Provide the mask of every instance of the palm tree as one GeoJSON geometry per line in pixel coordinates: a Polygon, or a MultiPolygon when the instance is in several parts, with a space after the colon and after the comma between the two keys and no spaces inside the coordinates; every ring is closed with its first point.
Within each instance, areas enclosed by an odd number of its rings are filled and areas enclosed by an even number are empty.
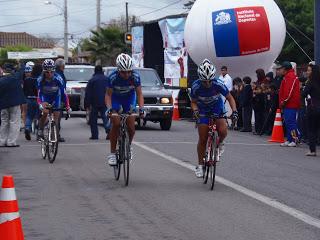
{"type": "Polygon", "coordinates": [[[115,60],[116,56],[122,52],[127,52],[131,50],[128,47],[124,42],[124,34],[118,27],[101,28],[96,31],[91,31],[93,35],[90,39],[84,40],[82,44],[82,49],[85,51],[91,51],[92,61],[100,61],[104,65],[114,65],[115,60]]]}

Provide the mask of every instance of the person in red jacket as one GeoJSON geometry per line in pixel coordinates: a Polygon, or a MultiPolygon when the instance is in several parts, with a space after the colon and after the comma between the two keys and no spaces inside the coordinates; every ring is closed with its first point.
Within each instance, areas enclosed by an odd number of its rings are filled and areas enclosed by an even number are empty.
{"type": "Polygon", "coordinates": [[[299,80],[294,71],[292,67],[291,63],[286,61],[281,64],[281,71],[283,72],[284,78],[281,84],[279,92],[279,105],[283,110],[285,124],[287,137],[287,141],[280,145],[286,147],[296,147],[296,142],[300,135],[297,126],[297,114],[300,107],[300,91],[299,80]]]}

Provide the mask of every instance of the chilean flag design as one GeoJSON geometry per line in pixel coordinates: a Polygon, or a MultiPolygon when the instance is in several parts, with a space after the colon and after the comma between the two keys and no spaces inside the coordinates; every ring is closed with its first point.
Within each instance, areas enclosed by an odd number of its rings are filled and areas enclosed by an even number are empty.
{"type": "Polygon", "coordinates": [[[212,14],[213,31],[214,43],[217,57],[228,57],[248,55],[269,51],[270,49],[270,29],[268,19],[264,7],[258,6],[246,7],[222,10],[214,12],[212,14]]]}

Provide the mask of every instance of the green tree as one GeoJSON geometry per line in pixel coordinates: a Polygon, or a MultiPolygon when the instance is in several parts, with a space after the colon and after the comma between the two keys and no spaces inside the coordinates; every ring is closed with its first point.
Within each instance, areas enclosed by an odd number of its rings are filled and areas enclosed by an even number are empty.
{"type": "Polygon", "coordinates": [[[124,43],[124,32],[119,29],[121,28],[114,26],[106,28],[101,28],[96,31],[91,31],[93,35],[90,39],[84,39],[81,44],[81,49],[84,51],[91,51],[91,61],[94,62],[100,60],[102,65],[114,65],[116,56],[122,52],[130,53],[130,47],[124,43]]]}
{"type": "Polygon", "coordinates": [[[23,45],[18,45],[16,46],[7,46],[3,48],[0,48],[0,65],[4,64],[5,63],[11,62],[12,63],[17,63],[17,61],[12,59],[8,60],[7,52],[25,52],[33,50],[31,49],[33,48],[23,45]]]}
{"type": "Polygon", "coordinates": [[[289,60],[294,61],[298,63],[305,63],[310,61],[308,57],[306,56],[289,35],[290,34],[304,50],[313,60],[314,54],[314,45],[313,41],[314,37],[314,10],[313,6],[314,0],[302,0],[298,1],[286,0],[276,0],[276,1],[282,12],[286,20],[287,32],[288,32],[284,46],[278,60],[289,60]]]}

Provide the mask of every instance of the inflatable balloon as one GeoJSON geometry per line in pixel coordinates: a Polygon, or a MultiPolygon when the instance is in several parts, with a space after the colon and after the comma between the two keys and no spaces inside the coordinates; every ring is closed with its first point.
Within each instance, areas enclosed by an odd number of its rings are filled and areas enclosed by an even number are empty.
{"type": "Polygon", "coordinates": [[[259,68],[269,71],[274,61],[280,53],[284,43],[286,32],[286,27],[283,15],[276,3],[272,0],[197,0],[191,10],[187,18],[185,28],[185,41],[188,52],[196,64],[199,64],[204,58],[208,58],[219,68],[224,65],[228,67],[231,77],[240,77],[249,76],[253,77],[253,81],[256,81],[255,71],[259,68]]]}

